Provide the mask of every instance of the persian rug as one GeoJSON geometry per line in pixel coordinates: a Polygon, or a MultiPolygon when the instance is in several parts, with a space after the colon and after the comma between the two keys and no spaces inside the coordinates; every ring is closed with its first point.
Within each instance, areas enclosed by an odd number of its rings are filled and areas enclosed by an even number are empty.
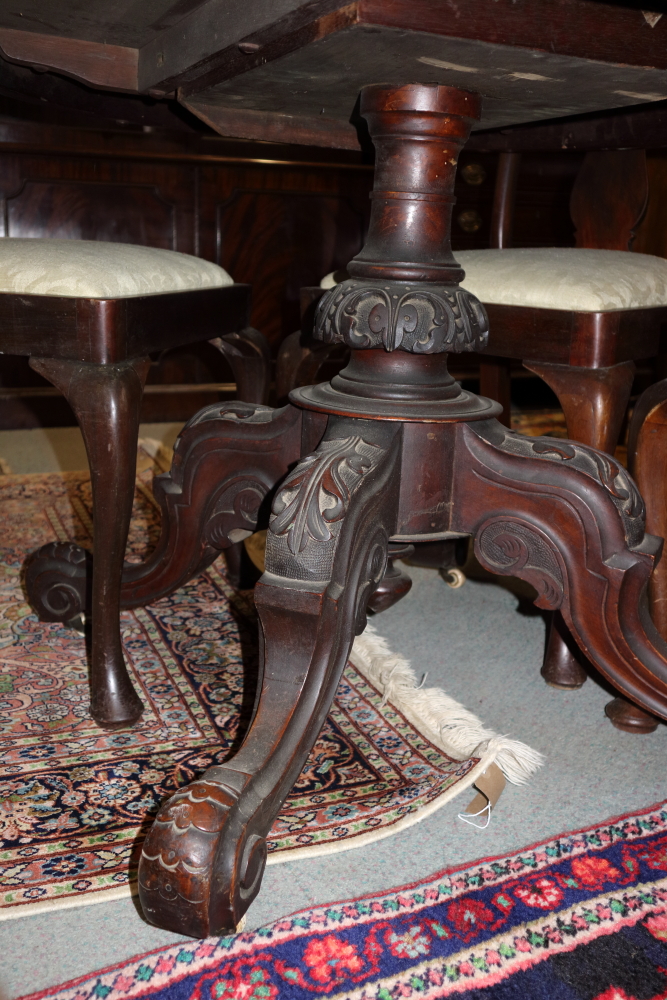
{"type": "MultiPolygon", "coordinates": [[[[0,515],[3,525],[0,571],[0,920],[52,908],[116,899],[133,891],[141,845],[161,801],[212,765],[223,762],[238,748],[252,708],[257,667],[256,626],[250,593],[236,593],[227,582],[221,562],[171,596],[146,607],[122,613],[122,635],[126,662],[146,708],[139,724],[126,731],[104,732],[89,719],[86,643],[82,634],[58,624],[39,622],[26,602],[20,576],[26,555],[47,541],[72,539],[89,547],[92,540],[90,483],[85,473],[63,474],[0,476],[0,515]]],[[[390,653],[379,637],[367,633],[357,641],[328,718],[300,778],[270,833],[269,863],[347,849],[389,835],[423,818],[473,783],[494,760],[511,781],[524,781],[540,762],[540,756],[522,744],[498,737],[441,691],[418,689],[410,665],[390,653]]],[[[127,558],[140,560],[156,541],[160,519],[150,487],[154,469],[144,467],[138,478],[127,558]]]]}
{"type": "Polygon", "coordinates": [[[667,998],[667,802],[650,809],[546,841],[515,853],[440,872],[433,878],[386,893],[304,910],[255,931],[181,944],[136,957],[129,962],[32,995],[31,1000],[235,1000],[304,1000],[318,996],[351,1000],[425,1000],[447,996],[484,1000],[657,1000],[667,998]]]}

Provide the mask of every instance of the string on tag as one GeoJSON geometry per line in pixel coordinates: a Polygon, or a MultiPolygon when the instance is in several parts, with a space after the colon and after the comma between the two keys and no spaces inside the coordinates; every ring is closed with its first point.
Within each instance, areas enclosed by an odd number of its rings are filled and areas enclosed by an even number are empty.
{"type": "Polygon", "coordinates": [[[458,814],[459,819],[479,829],[487,829],[491,819],[491,813],[497,802],[506,784],[505,776],[497,764],[491,762],[474,783],[477,793],[469,804],[465,812],[458,814]],[[473,820],[486,814],[486,821],[482,824],[473,820]]]}
{"type": "Polygon", "coordinates": [[[483,830],[487,828],[491,819],[491,813],[492,809],[491,804],[488,800],[486,805],[481,809],[475,813],[461,813],[457,815],[459,819],[478,829],[483,830]],[[482,816],[482,815],[486,814],[486,818],[484,823],[478,823],[474,821],[476,817],[482,816]]]}

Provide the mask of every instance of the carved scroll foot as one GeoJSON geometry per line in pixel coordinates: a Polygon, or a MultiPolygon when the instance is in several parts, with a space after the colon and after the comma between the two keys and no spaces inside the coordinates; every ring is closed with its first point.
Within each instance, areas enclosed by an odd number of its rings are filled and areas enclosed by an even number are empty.
{"type": "MultiPolygon", "coordinates": [[[[162,512],[161,534],[154,552],[142,563],[124,564],[120,599],[122,607],[142,606],[169,594],[210,565],[221,552],[254,532],[268,493],[300,455],[302,411],[290,406],[277,410],[254,404],[236,402],[209,406],[196,413],[177,438],[171,472],[155,477],[152,490],[162,512]]],[[[43,620],[66,621],[89,609],[89,572],[84,550],[69,543],[42,547],[30,563],[29,588],[33,605],[43,620]]]]}
{"type": "Polygon", "coordinates": [[[202,936],[233,930],[259,890],[266,857],[266,840],[273,822],[303,766],[327,714],[354,637],[365,628],[367,603],[385,572],[388,539],[395,524],[398,498],[398,449],[402,432],[400,425],[335,418],[315,453],[303,459],[277,490],[267,538],[266,571],[254,591],[261,625],[263,664],[261,687],[252,724],[238,753],[224,765],[210,768],[199,781],[178,792],[161,808],[144,845],[139,871],[139,894],[145,917],[151,922],[180,933],[202,936]]]}
{"type": "MultiPolygon", "coordinates": [[[[133,501],[139,416],[144,383],[150,362],[146,359],[106,365],[87,364],[66,360],[32,358],[30,364],[62,391],[75,412],[85,443],[91,471],[94,535],[93,572],[89,609],[92,615],[91,686],[91,716],[103,728],[116,728],[133,724],[141,714],[143,706],[130,681],[123,657],[120,636],[120,589],[123,560],[133,501]]],[[[86,554],[71,545],[48,545],[33,557],[26,579],[30,601],[49,620],[69,620],[78,613],[76,596],[87,596],[86,554]],[[62,560],[63,570],[59,581],[56,567],[58,560],[62,560]]]]}
{"type": "Polygon", "coordinates": [[[657,728],[660,720],[650,713],[646,712],[637,706],[623,698],[617,697],[608,703],[605,707],[605,713],[615,727],[626,732],[637,734],[648,734],[654,732],[657,728]]]}
{"type": "Polygon", "coordinates": [[[667,719],[667,647],[652,623],[646,607],[646,584],[663,541],[645,533],[643,501],[626,471],[607,455],[574,442],[545,438],[527,438],[507,430],[494,420],[458,425],[459,449],[456,456],[457,472],[454,483],[454,529],[473,533],[477,558],[493,573],[520,576],[538,589],[537,606],[560,612],[580,648],[615,688],[646,711],[667,719]]]}
{"type": "Polygon", "coordinates": [[[553,687],[564,689],[576,689],[582,687],[588,676],[579,659],[580,653],[566,627],[560,612],[554,611],[549,629],[549,637],[541,674],[547,684],[553,687]]]}

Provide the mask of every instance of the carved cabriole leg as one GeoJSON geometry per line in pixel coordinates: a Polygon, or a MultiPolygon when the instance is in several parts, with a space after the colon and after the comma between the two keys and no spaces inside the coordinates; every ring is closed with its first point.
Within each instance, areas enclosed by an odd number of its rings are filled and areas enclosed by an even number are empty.
{"type": "MultiPolygon", "coordinates": [[[[92,590],[91,715],[99,725],[108,728],[130,725],[138,719],[144,709],[127,674],[120,639],[120,588],[123,559],[133,502],[138,430],[143,387],[151,361],[147,358],[115,364],[98,365],[66,360],[31,358],[30,365],[61,390],[74,410],[85,442],[91,473],[94,533],[93,571],[92,590]]],[[[33,575],[26,576],[29,595],[33,599],[32,584],[38,581],[33,563],[33,575]]]]}
{"type": "Polygon", "coordinates": [[[261,687],[253,721],[241,749],[227,764],[209,769],[200,779],[174,795],[160,810],[144,846],[139,871],[139,893],[144,914],[152,923],[198,937],[233,929],[258,892],[266,858],[266,836],[284,800],[302,768],[326,716],[355,635],[364,629],[367,600],[384,573],[389,538],[395,524],[398,499],[400,424],[333,418],[317,452],[302,460],[277,491],[268,534],[266,560],[267,568],[255,591],[261,625],[263,662],[261,687]]]}
{"type": "Polygon", "coordinates": [[[655,559],[661,548],[661,540],[644,533],[642,500],[627,472],[610,457],[570,441],[542,438],[527,438],[504,429],[494,420],[458,426],[457,474],[455,478],[453,529],[474,533],[476,556],[491,573],[520,576],[538,589],[537,606],[562,612],[567,625],[584,653],[617,688],[644,709],[667,719],[667,647],[648,616],[644,591],[655,559]]]}
{"type": "Polygon", "coordinates": [[[249,327],[239,332],[228,334],[209,341],[226,359],[231,367],[237,387],[237,398],[245,402],[262,404],[267,402],[270,383],[270,350],[265,336],[253,328],[249,327]]]}
{"type": "MultiPolygon", "coordinates": [[[[221,551],[255,531],[263,500],[301,454],[302,411],[292,406],[276,409],[241,402],[207,406],[188,422],[176,441],[171,471],[155,478],[152,490],[162,512],[161,533],[156,548],[144,563],[124,565],[121,595],[121,607],[142,606],[169,594],[210,565],[221,551]]],[[[69,543],[45,546],[31,560],[28,580],[32,604],[43,619],[65,621],[86,609],[86,567],[84,551],[69,543]]]]}
{"type": "MultiPolygon", "coordinates": [[[[635,370],[634,362],[624,362],[608,368],[588,368],[555,364],[542,364],[524,361],[524,366],[542,378],[557,395],[566,419],[568,437],[613,455],[627,407],[635,370]]],[[[554,612],[541,674],[551,686],[566,688],[581,687],[587,678],[586,671],[579,661],[580,656],[568,639],[567,632],[559,612],[554,612]]]]}

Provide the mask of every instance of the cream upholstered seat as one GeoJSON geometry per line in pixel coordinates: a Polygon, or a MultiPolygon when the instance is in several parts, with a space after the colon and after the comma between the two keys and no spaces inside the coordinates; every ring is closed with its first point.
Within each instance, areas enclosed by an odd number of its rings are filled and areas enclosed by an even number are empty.
{"type": "MultiPolygon", "coordinates": [[[[667,260],[650,255],[611,250],[568,248],[522,248],[461,251],[455,251],[455,258],[466,271],[462,285],[486,304],[509,305],[586,312],[601,312],[667,306],[667,260]]],[[[327,289],[346,277],[346,272],[331,272],[322,279],[319,287],[327,289]]]]}
{"type": "Polygon", "coordinates": [[[110,242],[30,238],[0,238],[0,293],[6,293],[85,298],[121,298],[223,287],[233,285],[233,280],[220,266],[190,255],[149,247],[110,242]]]}
{"type": "Polygon", "coordinates": [[[454,255],[466,272],[463,286],[478,297],[483,303],[588,312],[603,312],[644,308],[667,305],[667,260],[649,255],[614,250],[567,248],[523,248],[459,251],[454,255]]]}

